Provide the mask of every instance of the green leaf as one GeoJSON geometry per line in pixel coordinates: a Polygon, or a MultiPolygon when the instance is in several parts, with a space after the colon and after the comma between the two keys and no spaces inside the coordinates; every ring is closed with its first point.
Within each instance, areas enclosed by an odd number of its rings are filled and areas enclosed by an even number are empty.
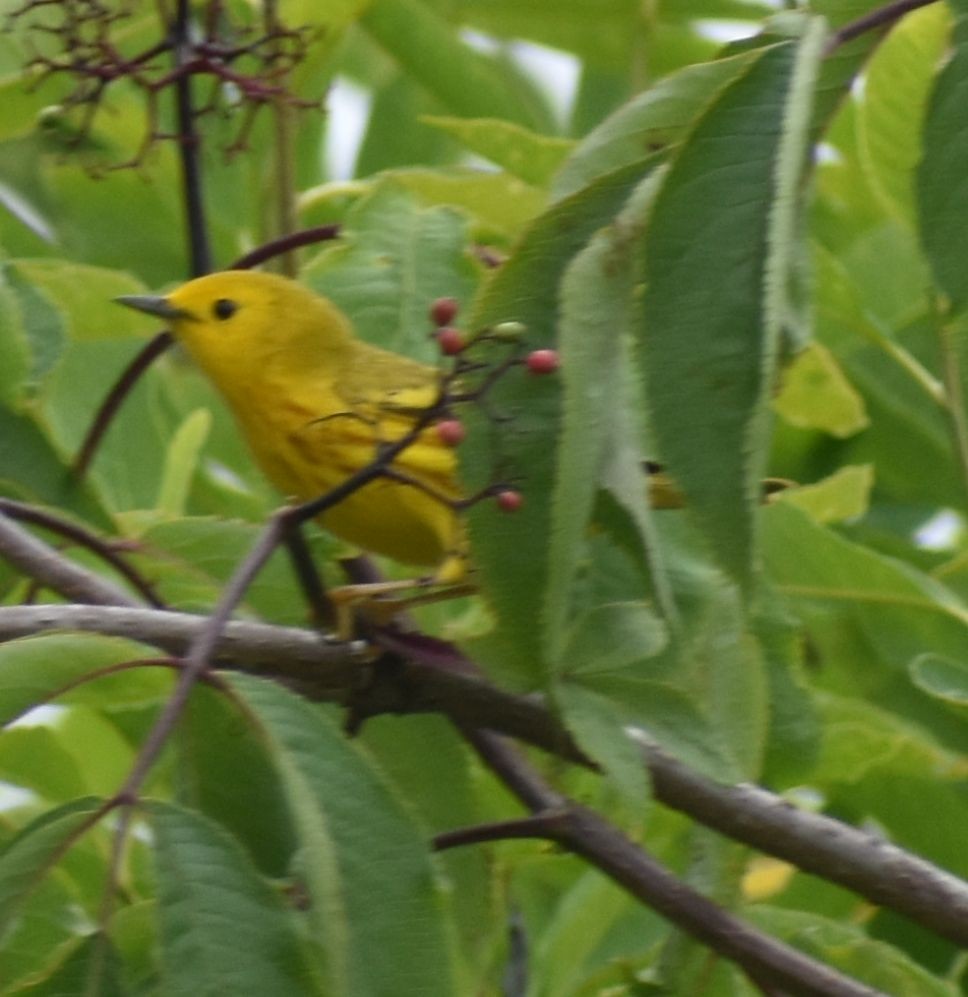
{"type": "Polygon", "coordinates": [[[867,427],[869,422],[862,397],[847,379],[833,354],[820,343],[815,342],[808,345],[794,360],[784,372],[782,389],[772,402],[772,408],[790,424],[802,428],[818,429],[838,438],[848,437],[867,427]]]}
{"type": "Polygon", "coordinates": [[[962,112],[968,95],[968,5],[961,0],[954,0],[951,6],[955,14],[952,55],[938,76],[929,101],[923,136],[923,153],[917,173],[917,189],[921,238],[936,282],[957,312],[968,302],[968,258],[964,252],[962,223],[968,203],[968,125],[962,112]]]}
{"type": "MultiPolygon", "coordinates": [[[[17,403],[20,399],[24,382],[29,374],[30,362],[27,335],[16,292],[10,285],[4,271],[0,271],[0,404],[10,405],[17,403]]],[[[2,463],[0,463],[0,473],[2,473],[2,463]]]]}
{"type": "MultiPolygon", "coordinates": [[[[959,780],[964,761],[957,753],[945,751],[932,737],[930,733],[904,720],[894,713],[857,698],[824,693],[816,699],[823,721],[824,734],[816,766],[810,777],[813,784],[828,788],[839,785],[853,787],[873,774],[887,778],[920,777],[929,771],[938,782],[959,780]]],[[[916,670],[916,663],[912,663],[912,675],[916,670]]]]}
{"type": "Polygon", "coordinates": [[[149,319],[132,310],[119,307],[113,299],[121,295],[145,293],[145,284],[125,272],[63,260],[17,259],[8,265],[27,282],[41,289],[54,304],[65,321],[72,336],[78,339],[96,339],[141,336],[157,330],[160,324],[157,319],[149,319]]]}
{"type": "Polygon", "coordinates": [[[406,69],[407,73],[438,98],[447,109],[463,117],[478,118],[492,117],[503,118],[540,130],[546,123],[546,112],[534,106],[493,60],[475,51],[460,40],[456,30],[427,6],[414,0],[375,0],[361,19],[362,27],[406,69]]]}
{"type": "Polygon", "coordinates": [[[660,80],[607,117],[584,138],[564,162],[552,185],[554,199],[568,196],[602,175],[679,141],[716,94],[746,70],[755,58],[755,53],[743,53],[733,57],[687,67],[660,80]]]}
{"type": "Polygon", "coordinates": [[[867,512],[870,502],[870,495],[874,482],[874,468],[870,465],[846,466],[817,483],[787,490],[779,495],[778,500],[786,502],[803,510],[819,523],[830,523],[859,518],[867,512]]]}
{"type": "MultiPolygon", "coordinates": [[[[470,493],[493,482],[495,462],[499,461],[503,473],[520,476],[520,490],[535,497],[513,515],[504,514],[489,502],[478,503],[468,514],[475,563],[487,596],[500,624],[507,666],[520,671],[520,680],[529,686],[542,679],[541,627],[534,625],[541,617],[547,573],[550,516],[547,503],[540,498],[551,493],[555,472],[555,442],[561,401],[558,377],[535,378],[515,367],[493,387],[487,404],[508,417],[507,427],[495,439],[487,414],[469,406],[464,417],[470,431],[459,452],[462,476],[470,493]]],[[[508,260],[493,275],[479,297],[467,322],[472,329],[512,320],[525,324],[527,348],[553,345],[557,318],[554,306],[560,281],[570,261],[598,228],[612,220],[652,163],[634,165],[608,176],[581,193],[560,202],[533,222],[508,260]]]]}
{"type": "Polygon", "coordinates": [[[476,237],[485,240],[496,239],[503,243],[517,236],[523,227],[545,208],[547,199],[544,193],[507,173],[489,173],[459,167],[446,170],[397,170],[388,175],[393,181],[412,193],[421,203],[429,206],[442,205],[470,214],[476,237]]]}
{"type": "Polygon", "coordinates": [[[38,422],[29,416],[16,414],[0,406],[0,492],[35,503],[66,508],[97,526],[110,529],[112,524],[105,510],[89,485],[79,483],[38,422]]]}
{"type": "Polygon", "coordinates": [[[63,350],[67,334],[66,323],[47,295],[21,275],[17,267],[6,264],[3,269],[7,284],[19,308],[24,335],[29,346],[30,366],[26,379],[28,386],[35,387],[42,382],[55,365],[63,350]]]}
{"type": "Polygon", "coordinates": [[[111,674],[119,664],[158,656],[156,649],[118,638],[89,634],[46,634],[0,643],[0,724],[6,725],[34,707],[71,692],[73,700],[85,702],[89,695],[94,701],[133,705],[157,700],[167,684],[167,678],[155,669],[138,668],[126,673],[111,674]],[[97,680],[89,692],[78,685],[92,678],[97,680]]]}
{"type": "Polygon", "coordinates": [[[555,684],[555,701],[569,730],[582,750],[599,765],[620,792],[630,812],[640,817],[650,796],[650,788],[640,748],[623,727],[623,710],[604,696],[576,681],[565,679],[555,684]]]}
{"type": "MultiPolygon", "coordinates": [[[[196,612],[210,609],[237,566],[251,548],[261,530],[261,525],[211,517],[187,517],[152,523],[139,537],[138,551],[133,555],[135,566],[153,580],[165,601],[174,608],[196,612]]],[[[306,623],[307,610],[288,557],[281,549],[266,564],[245,595],[245,607],[277,622],[291,624],[306,623]]],[[[333,555],[333,541],[320,531],[312,530],[307,538],[320,563],[333,555]]]]}
{"type": "Polygon", "coordinates": [[[503,38],[527,38],[547,46],[577,53],[599,65],[628,66],[633,46],[633,32],[629,29],[636,21],[638,8],[632,0],[562,0],[556,3],[551,17],[545,0],[467,0],[461,6],[461,14],[468,24],[503,38]]]}
{"type": "Polygon", "coordinates": [[[261,727],[270,754],[278,770],[302,850],[297,876],[309,899],[308,919],[326,966],[327,995],[357,995],[415,993],[448,997],[454,993],[451,939],[447,925],[441,887],[427,849],[427,839],[401,802],[396,798],[366,757],[347,741],[332,717],[275,686],[243,675],[228,678],[261,727]]]}
{"type": "Polygon", "coordinates": [[[241,845],[216,823],[192,811],[156,800],[148,805],[147,812],[154,835],[164,990],[174,995],[230,993],[242,995],[293,994],[321,994],[325,992],[309,961],[307,947],[300,937],[295,919],[287,912],[282,897],[258,874],[241,845]]]}
{"type": "Polygon", "coordinates": [[[464,302],[471,294],[473,271],[464,255],[467,222],[454,210],[443,207],[421,208],[414,197],[391,180],[379,185],[350,211],[340,244],[323,250],[302,272],[306,283],[315,290],[328,296],[351,317],[360,336],[384,348],[429,362],[437,360],[437,352],[429,334],[431,327],[427,309],[436,297],[450,296],[464,302]]]}
{"type": "Polygon", "coordinates": [[[641,216],[655,190],[658,178],[655,172],[644,180],[618,219],[598,233],[569,265],[562,279],[559,347],[563,361],[560,377],[562,392],[562,421],[557,474],[552,494],[548,583],[543,614],[547,655],[553,660],[562,658],[566,619],[573,609],[571,588],[584,551],[584,535],[592,515],[597,490],[605,485],[638,525],[641,546],[652,560],[653,580],[663,613],[673,612],[659,561],[657,537],[650,516],[641,464],[642,443],[627,409],[635,407],[628,381],[629,361],[627,343],[633,297],[633,261],[629,249],[642,223],[641,216]]]}
{"type": "Polygon", "coordinates": [[[962,710],[968,709],[968,666],[964,661],[951,659],[932,653],[925,653],[912,661],[909,667],[912,680],[916,686],[929,695],[962,710]]]}
{"type": "Polygon", "coordinates": [[[212,416],[208,409],[196,409],[186,417],[176,431],[168,447],[163,475],[155,508],[164,517],[175,517],[183,515],[194,475],[196,471],[211,428],[212,416]]]}
{"type": "Polygon", "coordinates": [[[949,38],[952,17],[946,4],[935,4],[900,19],[876,48],[866,68],[863,99],[857,103],[857,118],[860,159],[874,189],[884,200],[887,209],[913,226],[915,222],[914,185],[915,172],[921,157],[921,131],[928,93],[949,38]]]}
{"type": "Polygon", "coordinates": [[[93,994],[103,997],[127,997],[122,982],[118,953],[105,936],[99,933],[93,933],[71,947],[65,958],[50,972],[41,979],[16,989],[16,994],[26,997],[89,997],[93,994]]]}
{"type": "Polygon", "coordinates": [[[733,577],[748,585],[756,555],[755,513],[765,457],[766,408],[771,391],[779,337],[786,313],[799,180],[804,167],[811,91],[820,54],[823,30],[816,21],[801,45],[782,44],[766,50],[742,76],[728,86],[701,119],[672,164],[654,205],[645,246],[645,289],[640,361],[661,455],[685,493],[696,522],[721,563],[733,577]]]}
{"type": "Polygon", "coordinates": [[[575,144],[572,140],[538,134],[512,122],[493,118],[471,119],[424,115],[421,120],[455,138],[464,146],[525,182],[540,187],[546,187],[552,175],[575,144]]]}
{"type": "Polygon", "coordinates": [[[617,670],[658,653],[667,644],[667,630],[646,604],[635,602],[597,605],[586,611],[565,629],[560,658],[567,674],[617,670]]]}
{"type": "Polygon", "coordinates": [[[28,789],[49,803],[59,803],[91,793],[91,787],[86,784],[79,767],[59,732],[47,727],[18,727],[0,732],[0,779],[8,783],[28,789]]]}
{"type": "Polygon", "coordinates": [[[40,885],[67,850],[93,824],[95,816],[101,811],[101,802],[93,799],[74,800],[44,814],[32,822],[0,850],[0,941],[11,930],[31,893],[40,885]]]}
{"type": "Polygon", "coordinates": [[[791,944],[882,993],[897,997],[957,997],[960,988],[931,974],[901,950],[867,937],[859,927],[836,922],[811,913],[757,905],[749,910],[750,919],[758,928],[791,944]]]}
{"type": "Polygon", "coordinates": [[[243,722],[236,707],[228,698],[209,689],[196,687],[181,725],[176,746],[179,754],[175,778],[179,801],[215,820],[244,846],[262,874],[278,878],[287,875],[297,844],[292,823],[287,814],[284,792],[258,730],[243,722]]]}
{"type": "Polygon", "coordinates": [[[856,695],[925,726],[944,744],[960,745],[964,727],[931,697],[911,695],[908,664],[927,650],[960,661],[968,631],[968,608],[952,591],[905,562],[848,540],[815,523],[805,513],[782,501],[769,506],[764,512],[764,559],[768,574],[793,611],[806,622],[826,668],[818,677],[835,690],[856,695]]]}

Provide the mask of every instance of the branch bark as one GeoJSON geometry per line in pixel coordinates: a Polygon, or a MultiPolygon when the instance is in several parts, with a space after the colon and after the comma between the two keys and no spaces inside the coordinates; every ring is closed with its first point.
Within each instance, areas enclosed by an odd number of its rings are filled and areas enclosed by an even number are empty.
{"type": "MultiPolygon", "coordinates": [[[[879,905],[887,906],[958,944],[968,946],[968,883],[924,860],[871,835],[827,817],[797,810],[783,799],[757,786],[722,786],[667,755],[653,742],[644,740],[642,750],[658,801],[721,833],[848,888],[879,905]]],[[[367,694],[367,713],[443,713],[463,727],[492,729],[579,764],[591,764],[539,697],[516,695],[497,689],[480,677],[457,669],[403,660],[393,670],[376,667],[367,694]]],[[[314,631],[243,621],[229,621],[213,650],[217,661],[279,679],[313,699],[343,703],[358,695],[360,667],[367,667],[363,644],[334,642],[314,631]]],[[[140,608],[67,605],[0,607],[0,642],[52,630],[94,632],[138,640],[181,655],[207,624],[205,617],[140,608]]]]}
{"type": "Polygon", "coordinates": [[[513,747],[495,734],[461,727],[461,733],[496,776],[534,813],[530,821],[507,822],[506,837],[534,836],[539,833],[587,861],[675,925],[738,965],[758,987],[777,988],[795,997],[884,997],[881,992],[854,980],[755,929],[707,899],[661,865],[648,851],[628,838],[597,813],[553,791],[513,747]]]}

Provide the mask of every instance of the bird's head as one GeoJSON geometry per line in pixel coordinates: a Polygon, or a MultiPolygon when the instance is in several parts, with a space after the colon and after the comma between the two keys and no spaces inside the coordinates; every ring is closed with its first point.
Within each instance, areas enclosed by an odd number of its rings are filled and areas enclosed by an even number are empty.
{"type": "Polygon", "coordinates": [[[229,378],[237,380],[248,368],[254,373],[266,367],[290,366],[303,371],[323,361],[352,338],[352,329],[345,315],[332,303],[296,282],[277,275],[246,271],[222,271],[191,280],[164,296],[124,296],[116,299],[119,303],[162,319],[197,362],[217,383],[229,378]]]}

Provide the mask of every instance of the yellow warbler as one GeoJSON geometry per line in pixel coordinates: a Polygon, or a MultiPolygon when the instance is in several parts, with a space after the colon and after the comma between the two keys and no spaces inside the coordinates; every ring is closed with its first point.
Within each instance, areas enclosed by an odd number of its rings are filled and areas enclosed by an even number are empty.
{"type": "MultiPolygon", "coordinates": [[[[361,341],[347,318],[333,303],[285,277],[249,271],[226,271],[191,280],[166,296],[124,296],[118,302],[162,318],[226,399],[259,465],[281,492],[300,501],[311,501],[336,487],[375,459],[383,445],[396,441],[411,431],[418,416],[437,400],[441,374],[435,369],[361,341]]],[[[463,580],[467,570],[463,530],[451,500],[460,499],[454,452],[444,433],[430,426],[393,460],[392,467],[412,483],[382,477],[368,483],[319,517],[330,532],[364,549],[406,563],[435,568],[432,581],[449,585],[463,580]]],[[[680,508],[683,495],[658,465],[646,461],[650,502],[656,508],[680,508]]],[[[764,484],[764,496],[790,483],[769,479],[764,484]]]]}
{"type": "MultiPolygon", "coordinates": [[[[398,440],[413,428],[415,418],[437,399],[439,371],[361,341],[347,318],[333,303],[291,280],[271,274],[245,271],[224,271],[192,280],[165,296],[124,296],[117,301],[161,318],[224,397],[262,470],[281,492],[303,502],[319,497],[374,460],[381,446],[398,440]]],[[[458,582],[466,572],[461,526],[453,508],[439,497],[458,499],[454,454],[431,426],[396,458],[391,467],[426,488],[384,478],[370,482],[319,517],[326,529],[354,545],[405,563],[435,567],[434,582],[458,582]]]]}

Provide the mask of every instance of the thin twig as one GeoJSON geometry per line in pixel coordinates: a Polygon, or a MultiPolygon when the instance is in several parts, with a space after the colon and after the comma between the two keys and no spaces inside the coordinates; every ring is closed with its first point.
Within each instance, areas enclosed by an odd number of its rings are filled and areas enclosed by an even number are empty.
{"type": "Polygon", "coordinates": [[[129,363],[102,402],[90,426],[73,464],[73,470],[78,479],[83,479],[106,431],[118,410],[138,381],[151,364],[173,344],[173,337],[169,332],[163,331],[156,334],[135,356],[129,363]]]}
{"type": "Polygon", "coordinates": [[[479,824],[440,833],[434,836],[432,843],[434,850],[438,851],[495,841],[513,839],[552,839],[556,833],[554,825],[564,818],[565,811],[545,811],[532,814],[527,817],[479,824]]]}
{"type": "Polygon", "coordinates": [[[8,514],[0,510],[0,556],[26,575],[71,600],[86,604],[138,607],[138,602],[124,590],[96,574],[79,566],[16,524],[8,514]]]}
{"type": "Polygon", "coordinates": [[[340,232],[340,224],[328,224],[294,232],[266,243],[238,258],[226,269],[239,270],[250,269],[279,255],[301,247],[336,238],[340,232]]]}
{"type": "Polygon", "coordinates": [[[57,534],[92,552],[121,575],[142,595],[148,604],[157,608],[163,608],[164,604],[155,593],[150,583],[136,570],[117,554],[109,542],[104,541],[89,531],[69,521],[46,510],[14,500],[0,497],[0,512],[15,520],[32,523],[57,534]]]}
{"type": "MultiPolygon", "coordinates": [[[[202,177],[200,165],[201,139],[196,128],[195,109],[192,93],[192,76],[190,72],[178,72],[174,81],[178,135],[178,150],[180,159],[191,276],[196,277],[210,272],[213,267],[202,189],[202,177]]],[[[191,9],[189,0],[177,0],[175,18],[171,28],[173,62],[177,72],[193,58],[191,32],[191,9]]]]}
{"type": "Polygon", "coordinates": [[[906,14],[912,11],[931,4],[938,0],[892,0],[892,1],[846,24],[832,34],[827,44],[825,55],[829,56],[838,48],[864,34],[892,24],[906,14]]]}
{"type": "MultiPolygon", "coordinates": [[[[790,994],[805,997],[881,997],[881,992],[862,984],[755,929],[707,899],[662,866],[644,848],[628,839],[599,814],[563,797],[549,787],[516,749],[493,733],[461,727],[461,733],[495,775],[539,818],[546,817],[540,825],[547,838],[586,860],[647,905],[722,956],[734,962],[759,983],[783,987],[790,994]]],[[[516,821],[509,825],[514,837],[519,837],[527,822],[516,821]]]]}

